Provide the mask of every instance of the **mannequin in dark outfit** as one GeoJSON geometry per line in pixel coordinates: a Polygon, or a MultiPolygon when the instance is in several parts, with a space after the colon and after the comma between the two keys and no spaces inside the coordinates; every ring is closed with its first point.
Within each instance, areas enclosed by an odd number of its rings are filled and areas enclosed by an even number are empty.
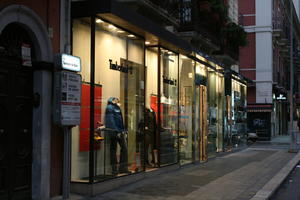
{"type": "Polygon", "coordinates": [[[130,173],[128,170],[128,159],[127,144],[125,131],[122,114],[121,110],[118,104],[119,102],[120,101],[116,98],[112,97],[108,99],[108,101],[105,113],[105,127],[107,130],[108,135],[110,142],[110,160],[112,168],[112,172],[115,176],[118,172],[117,167],[117,158],[116,154],[117,148],[117,144],[119,144],[121,149],[120,162],[119,173],[130,173]]]}
{"type": "Polygon", "coordinates": [[[155,164],[154,161],[154,151],[153,151],[156,147],[156,116],[154,111],[148,108],[146,108],[145,111],[145,164],[149,166],[151,166],[148,156],[149,152],[149,146],[152,155],[152,159],[151,163],[155,164]]]}

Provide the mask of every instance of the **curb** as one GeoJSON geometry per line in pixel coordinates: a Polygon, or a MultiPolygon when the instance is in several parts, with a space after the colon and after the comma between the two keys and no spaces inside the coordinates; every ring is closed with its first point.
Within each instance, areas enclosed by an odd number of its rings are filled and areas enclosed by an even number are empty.
{"type": "Polygon", "coordinates": [[[268,200],[275,192],[278,188],[283,182],[290,173],[299,162],[300,160],[300,152],[298,152],[295,157],[286,164],[270,181],[263,186],[264,187],[255,194],[256,195],[249,200],[268,200]]]}

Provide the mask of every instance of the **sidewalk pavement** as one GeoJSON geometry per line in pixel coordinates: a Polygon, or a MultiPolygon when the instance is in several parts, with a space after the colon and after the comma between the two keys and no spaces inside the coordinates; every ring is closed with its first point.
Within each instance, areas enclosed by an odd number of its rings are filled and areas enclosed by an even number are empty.
{"type": "MultiPolygon", "coordinates": [[[[300,160],[300,153],[288,153],[287,151],[289,146],[286,144],[273,144],[257,143],[248,148],[241,151],[212,159],[205,163],[197,165],[190,165],[174,171],[164,174],[147,178],[137,182],[89,199],[92,200],[184,200],[182,199],[191,200],[258,200],[267,199],[277,188],[293,168],[300,160]]],[[[87,198],[77,198],[72,199],[88,199],[87,198]]]]}

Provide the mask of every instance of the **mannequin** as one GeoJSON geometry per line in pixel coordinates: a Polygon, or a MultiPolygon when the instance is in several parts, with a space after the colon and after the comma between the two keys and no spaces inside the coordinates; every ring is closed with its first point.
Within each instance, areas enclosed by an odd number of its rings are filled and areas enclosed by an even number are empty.
{"type": "Polygon", "coordinates": [[[105,125],[110,143],[110,159],[112,170],[112,174],[115,175],[119,173],[130,173],[130,171],[128,171],[128,158],[127,143],[126,138],[127,134],[126,134],[121,110],[119,105],[119,99],[114,97],[110,97],[108,100],[106,109],[105,114],[105,125]],[[116,153],[117,149],[117,145],[118,143],[121,149],[120,162],[119,171],[117,168],[117,158],[116,153]]]}
{"type": "Polygon", "coordinates": [[[151,163],[154,164],[155,164],[154,159],[154,149],[156,149],[156,127],[157,129],[156,122],[156,116],[154,111],[150,108],[146,108],[145,111],[145,162],[146,166],[152,166],[149,161],[148,155],[149,153],[149,146],[152,157],[152,159],[151,163]]]}

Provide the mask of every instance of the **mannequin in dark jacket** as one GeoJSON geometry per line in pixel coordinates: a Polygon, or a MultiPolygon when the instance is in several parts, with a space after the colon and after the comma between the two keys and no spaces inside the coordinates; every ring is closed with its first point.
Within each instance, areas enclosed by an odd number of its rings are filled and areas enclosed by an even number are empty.
{"type": "Polygon", "coordinates": [[[145,161],[146,165],[151,166],[151,165],[148,158],[149,150],[149,146],[152,157],[152,159],[151,163],[154,164],[154,149],[156,149],[156,116],[154,111],[149,108],[146,108],[145,111],[145,149],[146,147],[145,156],[145,161]]]}
{"type": "Polygon", "coordinates": [[[116,98],[112,97],[108,99],[108,101],[105,113],[105,127],[107,130],[108,135],[110,142],[110,160],[112,168],[112,172],[114,175],[118,173],[117,166],[117,155],[116,157],[117,144],[119,144],[121,149],[120,162],[119,172],[122,173],[129,173],[128,168],[128,157],[127,146],[125,130],[123,120],[122,113],[120,108],[118,104],[119,102],[120,101],[116,98]]]}

